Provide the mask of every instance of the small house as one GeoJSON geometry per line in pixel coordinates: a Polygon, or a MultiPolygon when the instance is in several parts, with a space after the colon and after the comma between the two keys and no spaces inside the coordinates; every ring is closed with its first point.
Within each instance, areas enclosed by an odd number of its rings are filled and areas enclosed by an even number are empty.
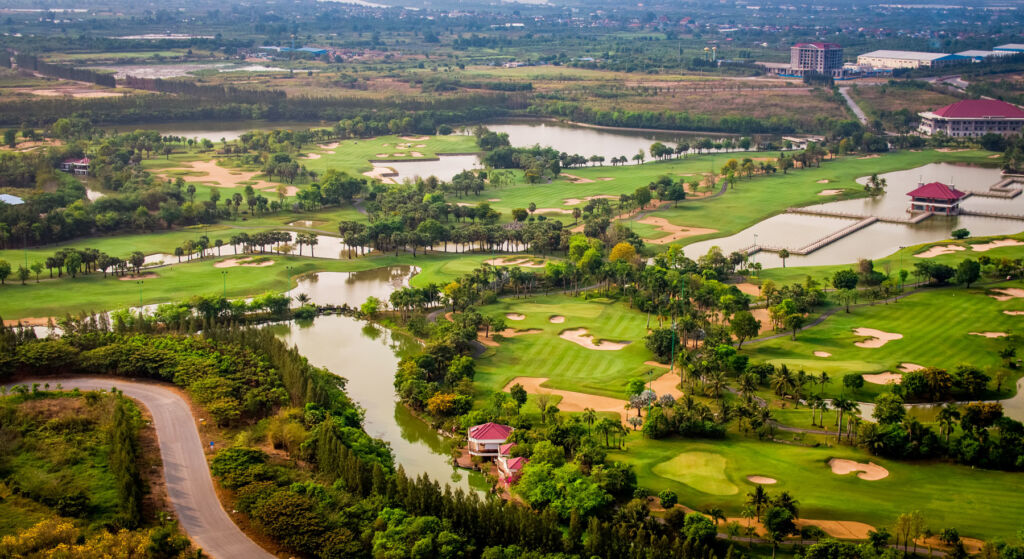
{"type": "Polygon", "coordinates": [[[945,215],[958,215],[960,211],[960,202],[969,195],[950,186],[937,181],[926,184],[922,184],[917,188],[907,193],[911,198],[909,212],[913,214],[924,212],[945,215]]]}
{"type": "Polygon", "coordinates": [[[474,456],[491,457],[495,458],[499,456],[502,445],[505,445],[513,430],[512,427],[491,422],[471,427],[468,432],[468,447],[470,455],[474,456]]]}
{"type": "Polygon", "coordinates": [[[89,171],[90,159],[87,157],[79,159],[67,159],[60,164],[60,170],[80,176],[88,175],[89,171]]]}
{"type": "Polygon", "coordinates": [[[501,456],[497,461],[498,472],[500,480],[507,485],[511,485],[517,482],[522,474],[522,470],[529,461],[524,457],[518,457],[510,458],[506,456],[501,456]]]}

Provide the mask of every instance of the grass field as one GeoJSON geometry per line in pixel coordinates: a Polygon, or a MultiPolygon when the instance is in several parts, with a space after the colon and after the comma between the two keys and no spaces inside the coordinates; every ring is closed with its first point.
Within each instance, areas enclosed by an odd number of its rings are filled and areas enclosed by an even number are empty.
{"type": "MultiPolygon", "coordinates": [[[[589,299],[559,295],[547,295],[524,300],[506,299],[478,310],[485,315],[500,317],[513,312],[525,315],[526,319],[517,321],[507,320],[507,325],[518,330],[539,329],[541,333],[524,335],[502,341],[500,347],[489,351],[477,363],[478,372],[475,379],[479,386],[488,391],[499,391],[514,377],[549,377],[547,387],[625,399],[625,384],[632,378],[648,378],[647,372],[653,368],[643,363],[653,357],[642,340],[646,334],[646,315],[635,310],[629,310],[624,304],[605,299],[589,299]],[[615,351],[600,351],[586,348],[558,336],[563,330],[585,328],[597,339],[631,342],[627,347],[615,351]],[[548,320],[555,315],[566,317],[563,323],[553,324],[548,320]]],[[[659,375],[664,369],[654,369],[659,375]]]]}
{"type": "Polygon", "coordinates": [[[893,112],[905,109],[915,114],[922,111],[938,109],[961,99],[955,96],[926,89],[900,88],[882,85],[878,86],[855,86],[851,88],[850,94],[869,115],[877,117],[881,112],[893,112]]]}
{"type": "MultiPolygon", "coordinates": [[[[309,152],[321,156],[316,159],[299,159],[300,163],[312,171],[322,172],[331,168],[357,175],[370,170],[372,166],[368,161],[388,159],[402,161],[433,158],[439,153],[468,153],[480,151],[473,136],[459,135],[437,136],[428,136],[423,140],[412,140],[404,139],[400,136],[391,135],[365,139],[339,141],[337,146],[326,149],[315,145],[309,152]],[[414,156],[411,152],[418,152],[420,156],[414,156]],[[410,146],[398,148],[399,144],[410,146]],[[398,157],[394,154],[405,154],[398,157]]],[[[411,134],[410,138],[420,137],[411,134]]]]}
{"type": "MultiPolygon", "coordinates": [[[[777,365],[784,363],[792,370],[804,370],[816,376],[824,371],[834,378],[825,393],[836,394],[842,391],[842,375],[848,373],[898,372],[900,363],[912,363],[923,366],[950,369],[963,362],[974,365],[992,374],[1004,365],[996,352],[1006,345],[1005,341],[969,334],[975,332],[1024,333],[1023,317],[1004,315],[1003,310],[1024,310],[1024,300],[1017,299],[1001,302],[987,295],[984,288],[925,289],[894,303],[854,308],[851,313],[837,312],[820,325],[801,331],[795,342],[786,336],[768,341],[744,344],[744,350],[754,362],[766,361],[777,365]],[[854,335],[854,330],[861,327],[902,334],[904,338],[890,341],[880,348],[864,348],[854,345],[866,337],[854,335]],[[829,352],[831,357],[814,357],[814,351],[829,352]]],[[[866,401],[886,389],[879,385],[866,384],[866,388],[851,395],[856,399],[866,401]]],[[[1017,374],[1004,381],[1002,397],[1011,395],[1017,374]]],[[[998,287],[1021,287],[1020,281],[998,287]]]]}
{"type": "Polygon", "coordinates": [[[640,485],[656,491],[667,489],[677,492],[681,503],[698,510],[719,505],[730,516],[739,516],[747,493],[756,486],[745,478],[750,475],[768,476],[778,480],[778,484],[766,486],[770,493],[787,490],[799,501],[801,518],[861,521],[879,527],[891,527],[898,514],[919,509],[933,532],[955,525],[963,536],[986,538],[1012,538],[1024,517],[1024,501],[1018,497],[1024,489],[1024,476],[1014,473],[979,470],[950,464],[899,462],[880,459],[850,447],[814,448],[768,443],[733,436],[721,441],[670,440],[648,440],[632,435],[625,451],[610,453],[610,458],[632,464],[636,469],[640,485]],[[826,463],[833,457],[876,463],[887,469],[890,475],[880,481],[864,481],[851,474],[840,476],[832,473],[826,463]],[[714,480],[714,494],[699,489],[706,480],[714,480]],[[737,486],[738,492],[727,494],[728,485],[737,486]]]}

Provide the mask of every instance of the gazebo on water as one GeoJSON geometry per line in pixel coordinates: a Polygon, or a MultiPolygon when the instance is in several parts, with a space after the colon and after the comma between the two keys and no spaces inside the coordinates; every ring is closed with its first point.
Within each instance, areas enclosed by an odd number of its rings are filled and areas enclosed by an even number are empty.
{"type": "Polygon", "coordinates": [[[909,212],[913,214],[925,212],[946,215],[958,215],[960,211],[960,202],[970,195],[958,190],[954,187],[940,182],[932,182],[927,184],[921,184],[915,189],[906,194],[911,197],[909,212]]]}

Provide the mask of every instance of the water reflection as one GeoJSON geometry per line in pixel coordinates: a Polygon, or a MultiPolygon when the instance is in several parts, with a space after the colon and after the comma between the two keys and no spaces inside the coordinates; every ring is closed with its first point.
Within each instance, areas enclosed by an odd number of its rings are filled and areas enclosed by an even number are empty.
{"type": "Polygon", "coordinates": [[[393,291],[407,285],[410,278],[419,270],[411,266],[393,266],[355,272],[321,272],[305,275],[298,279],[296,287],[287,293],[293,298],[301,294],[307,295],[311,302],[320,305],[334,305],[339,306],[346,304],[352,307],[359,307],[370,295],[386,301],[393,291]]]}

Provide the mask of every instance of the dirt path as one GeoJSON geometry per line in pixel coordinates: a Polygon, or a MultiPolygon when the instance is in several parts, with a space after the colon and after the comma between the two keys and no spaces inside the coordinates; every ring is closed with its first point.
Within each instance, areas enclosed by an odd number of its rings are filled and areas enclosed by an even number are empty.
{"type": "Polygon", "coordinates": [[[582,412],[589,408],[599,412],[609,412],[619,414],[622,422],[626,424],[630,412],[625,407],[627,403],[625,400],[570,391],[546,388],[541,385],[550,379],[544,377],[516,377],[506,384],[503,390],[508,393],[515,384],[520,384],[530,394],[548,394],[562,397],[557,407],[564,412],[582,412]]]}
{"type": "Polygon", "coordinates": [[[232,170],[218,165],[215,160],[199,161],[186,163],[180,167],[166,169],[153,174],[167,179],[171,178],[165,171],[181,170],[201,173],[197,175],[184,177],[187,182],[196,182],[226,188],[234,188],[246,186],[242,183],[251,184],[254,189],[276,191],[278,184],[254,178],[262,173],[255,171],[232,170]]]}
{"type": "Polygon", "coordinates": [[[658,217],[649,216],[637,221],[639,223],[651,225],[658,227],[658,229],[669,234],[665,236],[655,239],[645,239],[645,241],[654,244],[667,244],[688,237],[718,232],[717,230],[704,228],[678,226],[671,223],[666,219],[658,217]]]}

